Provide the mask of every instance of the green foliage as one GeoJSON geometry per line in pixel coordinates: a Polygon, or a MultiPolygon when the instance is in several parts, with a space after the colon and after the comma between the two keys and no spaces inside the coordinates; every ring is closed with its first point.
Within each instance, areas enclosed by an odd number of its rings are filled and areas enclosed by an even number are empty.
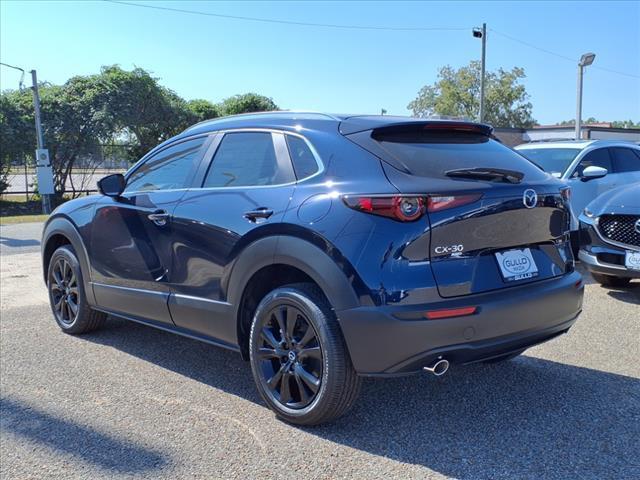
{"type": "Polygon", "coordinates": [[[247,94],[237,95],[227,98],[221,102],[220,109],[223,115],[232,115],[255,112],[266,111],[271,111],[278,110],[278,107],[271,98],[253,93],[245,93],[247,94]]]}
{"type": "MultiPolygon", "coordinates": [[[[171,90],[163,86],[148,72],[140,68],[128,71],[114,65],[101,68],[100,74],[73,77],[62,85],[52,85],[44,83],[39,86],[45,146],[49,151],[54,174],[54,184],[59,197],[64,193],[66,181],[78,158],[94,154],[103,143],[111,145],[110,152],[122,151],[120,145],[131,145],[125,157],[137,159],[161,142],[175,135],[194,123],[224,115],[278,109],[270,98],[252,93],[231,97],[218,104],[202,99],[186,101],[171,90]]],[[[32,158],[36,147],[33,107],[31,89],[23,91],[4,91],[0,97],[0,193],[6,186],[6,176],[12,161],[23,162],[25,158],[32,158]]]]}
{"type": "MultiPolygon", "coordinates": [[[[480,81],[481,69],[480,62],[474,61],[467,66],[457,69],[447,66],[440,69],[437,81],[432,85],[425,86],[420,90],[416,99],[409,103],[408,108],[412,110],[414,115],[421,117],[436,115],[460,117],[474,119],[478,117],[480,97],[480,81]]],[[[522,68],[516,67],[509,71],[499,69],[494,72],[486,72],[485,97],[485,121],[497,127],[529,127],[535,124],[532,114],[532,105],[528,100],[529,96],[520,80],[526,77],[522,68]]]]}
{"type": "MultiPolygon", "coordinates": [[[[596,124],[601,123],[610,123],[612,128],[633,128],[640,129],[640,121],[635,123],[632,119],[621,121],[610,121],[612,122],[598,120],[593,117],[591,117],[582,120],[582,125],[596,124]]],[[[558,125],[565,126],[570,126],[575,125],[575,119],[561,121],[558,125]]]]}
{"type": "Polygon", "coordinates": [[[191,116],[192,123],[195,123],[210,119],[213,119],[221,116],[221,110],[220,106],[203,99],[195,99],[187,102],[186,106],[191,116]]]}
{"type": "Polygon", "coordinates": [[[29,117],[25,113],[22,103],[29,99],[21,97],[20,92],[12,92],[12,95],[4,95],[0,96],[0,193],[4,192],[8,186],[7,179],[12,163],[18,161],[22,163],[26,157],[33,156],[35,134],[33,123],[29,122],[29,117]]]}

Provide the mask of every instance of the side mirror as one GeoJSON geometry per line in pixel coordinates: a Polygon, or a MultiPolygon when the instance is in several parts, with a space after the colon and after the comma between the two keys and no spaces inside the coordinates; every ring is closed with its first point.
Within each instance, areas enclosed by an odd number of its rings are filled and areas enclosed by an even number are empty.
{"type": "Polygon", "coordinates": [[[98,188],[101,194],[111,197],[117,197],[121,195],[126,185],[126,181],[123,175],[119,173],[109,175],[104,177],[97,182],[98,188]]]}
{"type": "Polygon", "coordinates": [[[608,174],[608,170],[606,168],[595,166],[589,166],[584,169],[582,173],[582,181],[586,181],[604,177],[608,174]]]}

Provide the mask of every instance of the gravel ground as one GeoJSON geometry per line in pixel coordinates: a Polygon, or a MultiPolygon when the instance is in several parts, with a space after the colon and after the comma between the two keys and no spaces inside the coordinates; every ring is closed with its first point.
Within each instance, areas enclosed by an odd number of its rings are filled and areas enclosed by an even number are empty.
{"type": "Polygon", "coordinates": [[[36,478],[352,478],[567,479],[640,478],[640,282],[624,290],[606,290],[587,279],[584,313],[569,334],[527,351],[524,356],[507,363],[453,368],[443,377],[422,376],[385,380],[366,380],[356,409],[335,424],[313,428],[295,428],[278,421],[261,401],[253,385],[249,367],[234,353],[114,318],[101,331],[79,337],[64,335],[56,326],[48,306],[39,263],[37,246],[20,243],[39,238],[39,227],[2,228],[0,351],[0,477],[21,479],[36,478]]]}

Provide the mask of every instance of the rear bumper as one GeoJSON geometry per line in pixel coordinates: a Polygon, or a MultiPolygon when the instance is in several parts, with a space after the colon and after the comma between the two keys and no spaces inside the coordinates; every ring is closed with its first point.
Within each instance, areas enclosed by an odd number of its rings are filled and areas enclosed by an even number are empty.
{"type": "Polygon", "coordinates": [[[487,359],[523,349],[548,340],[567,331],[574,323],[582,308],[583,288],[580,274],[575,271],[564,276],[535,283],[476,295],[444,300],[435,304],[405,306],[363,307],[337,312],[354,367],[360,375],[375,376],[392,376],[418,372],[425,366],[429,366],[440,357],[445,358],[453,364],[465,364],[487,359]],[[437,320],[425,320],[421,313],[429,310],[454,308],[477,305],[478,311],[474,315],[437,320]]]}

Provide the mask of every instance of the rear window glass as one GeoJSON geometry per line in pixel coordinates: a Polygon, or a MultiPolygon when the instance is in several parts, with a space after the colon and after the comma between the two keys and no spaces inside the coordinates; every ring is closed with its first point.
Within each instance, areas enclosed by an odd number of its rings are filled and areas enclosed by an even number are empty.
{"type": "Polygon", "coordinates": [[[523,157],[504,145],[484,135],[469,133],[426,132],[414,133],[399,133],[376,134],[372,136],[385,151],[413,175],[427,177],[444,177],[446,171],[481,167],[518,171],[530,177],[540,177],[544,175],[540,169],[523,157]]]}

